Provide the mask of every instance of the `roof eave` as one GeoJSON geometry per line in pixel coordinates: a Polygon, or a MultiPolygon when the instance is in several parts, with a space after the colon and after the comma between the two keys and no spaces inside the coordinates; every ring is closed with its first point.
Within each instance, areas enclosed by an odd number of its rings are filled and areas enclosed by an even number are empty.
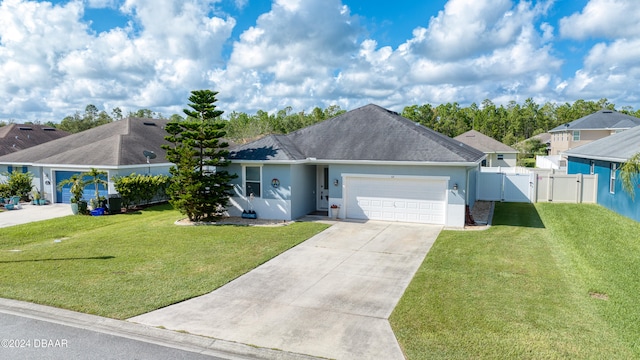
{"type": "Polygon", "coordinates": [[[579,154],[563,153],[562,155],[569,157],[574,157],[593,160],[598,160],[605,161],[622,163],[627,161],[629,159],[625,158],[613,157],[605,156],[589,155],[583,154],[579,154]]]}
{"type": "Polygon", "coordinates": [[[150,167],[153,168],[171,166],[175,164],[171,163],[166,163],[148,164],[144,163],[129,165],[110,165],[88,164],[64,164],[42,163],[33,163],[29,164],[22,164],[24,165],[28,165],[36,167],[59,168],[72,169],[83,169],[92,168],[112,170],[122,169],[141,168],[146,168],[150,167]]]}
{"type": "Polygon", "coordinates": [[[590,131],[619,130],[627,130],[633,128],[631,127],[625,126],[627,127],[615,127],[595,128],[569,128],[557,130],[550,130],[547,132],[552,133],[560,132],[575,131],[590,131]]]}
{"type": "Polygon", "coordinates": [[[446,167],[460,166],[467,167],[476,166],[481,163],[482,160],[486,158],[486,155],[476,161],[458,162],[415,161],[401,161],[379,160],[343,160],[323,159],[311,158],[300,160],[231,160],[232,163],[241,164],[245,163],[248,164],[311,164],[334,164],[339,165],[343,164],[362,165],[397,165],[420,166],[448,166],[446,167]]]}

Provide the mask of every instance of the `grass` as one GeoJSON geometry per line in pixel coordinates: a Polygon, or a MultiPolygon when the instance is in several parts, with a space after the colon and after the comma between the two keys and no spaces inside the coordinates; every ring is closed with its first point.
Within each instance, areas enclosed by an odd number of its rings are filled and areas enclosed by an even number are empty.
{"type": "Polygon", "coordinates": [[[173,222],[183,217],[169,206],[161,206],[130,214],[96,217],[72,216],[29,224],[0,229],[0,297],[16,299],[119,319],[127,318],[210,292],[325,229],[326,225],[311,223],[297,223],[280,227],[214,226],[176,226],[173,222]]]}
{"type": "Polygon", "coordinates": [[[496,204],[494,225],[486,231],[463,232],[443,230],[391,317],[392,327],[408,359],[507,358],[530,359],[619,359],[640,358],[640,273],[640,255],[639,224],[596,205],[556,204],[496,204]]]}

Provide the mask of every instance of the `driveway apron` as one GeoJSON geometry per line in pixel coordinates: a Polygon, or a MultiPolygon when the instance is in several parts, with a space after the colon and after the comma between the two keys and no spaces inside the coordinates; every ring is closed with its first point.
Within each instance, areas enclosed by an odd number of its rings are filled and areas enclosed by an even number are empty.
{"type": "Polygon", "coordinates": [[[368,221],[364,223],[340,222],[308,240],[211,293],[129,319],[134,322],[262,347],[321,357],[340,359],[404,359],[403,355],[388,321],[390,315],[441,230],[441,226],[368,221]]]}
{"type": "Polygon", "coordinates": [[[0,228],[23,224],[71,215],[72,215],[70,204],[51,204],[42,206],[27,204],[20,204],[21,209],[6,211],[0,213],[0,228]]]}

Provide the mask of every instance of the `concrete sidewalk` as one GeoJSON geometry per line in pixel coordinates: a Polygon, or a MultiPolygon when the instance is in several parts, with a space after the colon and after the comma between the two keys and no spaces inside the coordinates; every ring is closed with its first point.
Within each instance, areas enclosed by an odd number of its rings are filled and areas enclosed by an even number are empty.
{"type": "Polygon", "coordinates": [[[72,215],[70,204],[52,204],[39,206],[26,203],[20,205],[20,209],[14,210],[7,210],[0,213],[0,228],[22,224],[54,218],[72,215]]]}
{"type": "Polygon", "coordinates": [[[330,228],[215,291],[209,294],[129,319],[128,321],[241,343],[313,356],[340,359],[405,359],[387,320],[441,230],[441,226],[376,222],[357,223],[339,222],[330,228]]]}

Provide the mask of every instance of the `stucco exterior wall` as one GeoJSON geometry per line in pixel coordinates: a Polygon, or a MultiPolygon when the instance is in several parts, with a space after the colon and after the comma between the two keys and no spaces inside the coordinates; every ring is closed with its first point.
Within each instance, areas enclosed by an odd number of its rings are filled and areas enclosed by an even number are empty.
{"type": "MultiPolygon", "coordinates": [[[[252,210],[256,212],[259,217],[280,220],[292,220],[292,215],[291,206],[292,188],[291,165],[277,164],[272,164],[261,166],[261,196],[256,196],[252,198],[244,192],[244,173],[242,164],[233,164],[225,169],[230,172],[239,175],[236,179],[232,180],[235,195],[230,200],[227,211],[230,216],[240,216],[244,210],[252,210]],[[277,179],[279,183],[277,187],[272,186],[272,180],[277,179]]],[[[260,164],[245,164],[248,166],[260,166],[260,164]]]]}
{"type": "Polygon", "coordinates": [[[292,165],[291,168],[292,189],[291,200],[292,219],[299,218],[313,212],[316,208],[316,166],[302,165],[292,165]]]}
{"type": "MultiPolygon", "coordinates": [[[[636,221],[640,221],[640,207],[638,202],[640,198],[639,189],[636,189],[636,200],[634,201],[629,194],[622,189],[622,185],[620,181],[620,170],[617,171],[614,189],[614,193],[610,193],[611,162],[599,160],[594,160],[594,173],[598,175],[598,187],[597,203],[604,207],[636,221]]],[[[574,157],[569,157],[567,170],[568,174],[589,174],[591,160],[574,157]]],[[[620,164],[616,163],[619,168],[620,164]]]]}
{"type": "MultiPolygon", "coordinates": [[[[291,220],[304,216],[316,210],[317,172],[318,164],[267,164],[262,166],[261,191],[261,196],[250,199],[244,192],[243,166],[239,164],[234,164],[226,170],[239,175],[237,179],[233,180],[235,194],[231,199],[228,213],[232,216],[240,216],[243,210],[255,210],[259,218],[291,220]],[[275,178],[280,185],[276,189],[271,184],[275,178]]],[[[478,167],[471,168],[439,166],[383,165],[355,165],[329,164],[329,197],[329,203],[342,205],[344,174],[396,175],[401,176],[443,176],[451,178],[447,187],[450,191],[454,185],[458,184],[458,190],[454,196],[456,201],[450,205],[464,208],[467,198],[472,205],[475,201],[475,184],[478,167]],[[470,188],[469,194],[466,190],[468,176],[470,188]],[[337,179],[339,186],[332,186],[337,179]]],[[[461,210],[457,209],[454,213],[458,214],[461,210]]],[[[464,210],[460,218],[464,219],[464,210]]],[[[256,163],[248,166],[258,166],[256,163]]],[[[456,225],[461,221],[457,220],[456,225]]]]}
{"type": "Polygon", "coordinates": [[[517,164],[517,153],[487,153],[486,163],[488,167],[515,167],[517,164]],[[503,155],[503,160],[498,160],[498,155],[503,155]]]}
{"type": "Polygon", "coordinates": [[[559,155],[563,152],[591,142],[611,135],[612,134],[612,130],[580,130],[580,141],[573,141],[573,130],[568,131],[554,132],[551,136],[550,155],[559,155]]]}

